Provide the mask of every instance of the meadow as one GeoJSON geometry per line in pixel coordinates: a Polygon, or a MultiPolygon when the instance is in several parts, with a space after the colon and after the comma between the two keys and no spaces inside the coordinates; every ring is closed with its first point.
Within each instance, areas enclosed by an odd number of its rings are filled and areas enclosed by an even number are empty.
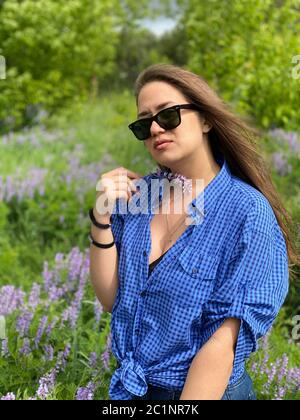
{"type": "MultiPolygon", "coordinates": [[[[108,389],[111,376],[116,366],[116,361],[111,352],[110,321],[111,314],[103,312],[100,304],[96,299],[89,280],[89,245],[88,236],[90,225],[88,210],[94,204],[96,183],[101,173],[122,166],[145,175],[156,167],[142,144],[132,137],[126,125],[136,117],[133,96],[129,90],[104,95],[88,102],[76,102],[70,107],[51,117],[39,115],[34,126],[0,136],[0,268],[0,398],[4,400],[15,399],[46,399],[71,400],[108,399],[108,389]]],[[[260,350],[249,359],[248,366],[259,399],[300,399],[300,341],[291,334],[294,327],[293,318],[299,311],[299,285],[292,284],[288,299],[271,331],[261,342],[260,350]]],[[[272,171],[272,176],[286,206],[293,216],[294,223],[300,226],[300,133],[274,128],[266,130],[259,146],[272,171]]]]}

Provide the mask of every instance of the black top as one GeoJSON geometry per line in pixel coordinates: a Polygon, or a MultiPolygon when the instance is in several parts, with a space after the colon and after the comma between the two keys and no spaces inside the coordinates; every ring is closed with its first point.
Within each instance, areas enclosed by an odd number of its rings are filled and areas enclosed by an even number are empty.
{"type": "Polygon", "coordinates": [[[150,276],[150,275],[154,268],[159,262],[161,260],[168,250],[163,254],[162,254],[159,258],[155,260],[150,264],[149,265],[149,271],[148,275],[150,276]]]}

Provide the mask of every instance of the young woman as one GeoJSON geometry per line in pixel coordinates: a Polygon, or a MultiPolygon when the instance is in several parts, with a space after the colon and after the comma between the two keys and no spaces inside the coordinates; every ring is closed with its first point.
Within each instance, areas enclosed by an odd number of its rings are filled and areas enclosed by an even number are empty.
{"type": "MultiPolygon", "coordinates": [[[[152,65],[141,73],[136,82],[137,120],[129,126],[136,138],[143,143],[161,170],[143,177],[125,168],[119,168],[101,175],[102,192],[96,196],[117,204],[113,211],[102,212],[97,205],[89,212],[92,220],[91,241],[91,279],[97,295],[105,310],[111,312],[112,350],[119,364],[112,377],[109,392],[110,399],[178,399],[183,400],[228,399],[239,400],[256,399],[251,380],[245,368],[245,361],[258,347],[258,340],[269,330],[286,298],[291,264],[300,262],[287,226],[291,221],[274,187],[264,162],[256,148],[254,139],[257,132],[229,109],[201,77],[182,68],[171,65],[152,65]],[[153,180],[169,180],[171,175],[182,183],[182,187],[190,186],[190,200],[182,206],[180,212],[163,212],[166,184],[159,188],[158,208],[151,205],[148,212],[136,214],[119,212],[122,198],[127,206],[135,197],[141,204],[143,188],[137,193],[136,182],[142,180],[148,187],[146,198],[152,197],[153,180]]],[[[172,210],[177,201],[174,194],[167,194],[172,210]]]]}

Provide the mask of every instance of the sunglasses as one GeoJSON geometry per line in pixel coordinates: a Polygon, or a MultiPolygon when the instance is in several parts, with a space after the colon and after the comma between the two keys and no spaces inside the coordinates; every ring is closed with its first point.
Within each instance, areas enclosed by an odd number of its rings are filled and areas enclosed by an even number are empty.
{"type": "Polygon", "coordinates": [[[138,140],[145,140],[151,136],[151,126],[153,121],[155,121],[163,128],[167,130],[173,129],[180,125],[181,121],[181,116],[180,109],[189,109],[200,110],[199,106],[195,104],[183,104],[181,105],[176,105],[162,110],[152,117],[140,119],[128,125],[129,128],[133,133],[138,140]]]}

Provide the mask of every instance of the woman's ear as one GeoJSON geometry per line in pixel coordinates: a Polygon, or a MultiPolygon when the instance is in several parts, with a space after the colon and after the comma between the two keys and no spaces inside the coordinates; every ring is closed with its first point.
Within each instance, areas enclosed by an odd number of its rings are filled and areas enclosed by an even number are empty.
{"type": "Polygon", "coordinates": [[[207,120],[204,119],[203,124],[203,133],[206,133],[210,131],[212,127],[212,123],[211,125],[207,120]]]}
{"type": "Polygon", "coordinates": [[[205,133],[209,132],[212,127],[212,124],[210,123],[209,122],[203,114],[200,114],[200,120],[202,127],[202,132],[205,133]]]}

